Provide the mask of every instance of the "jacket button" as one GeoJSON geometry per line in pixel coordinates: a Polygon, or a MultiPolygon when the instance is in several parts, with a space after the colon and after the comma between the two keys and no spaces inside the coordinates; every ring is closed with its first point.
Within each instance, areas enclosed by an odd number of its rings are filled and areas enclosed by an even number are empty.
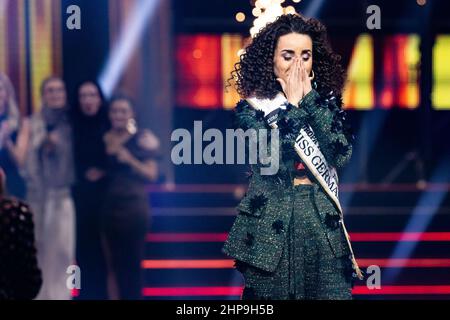
{"type": "Polygon", "coordinates": [[[260,210],[267,204],[268,198],[263,194],[258,194],[251,198],[249,204],[251,212],[254,214],[258,212],[260,210]]]}
{"type": "Polygon", "coordinates": [[[339,227],[339,223],[340,217],[336,215],[332,215],[327,212],[326,214],[325,223],[330,229],[334,230],[338,228],[339,227]]]}
{"type": "Polygon", "coordinates": [[[277,220],[272,224],[272,228],[277,232],[275,233],[280,234],[284,229],[284,225],[283,221],[279,220],[277,220]]]}
{"type": "Polygon", "coordinates": [[[254,235],[252,233],[248,232],[247,233],[245,240],[244,238],[244,243],[248,246],[252,246],[254,243],[254,235]]]}

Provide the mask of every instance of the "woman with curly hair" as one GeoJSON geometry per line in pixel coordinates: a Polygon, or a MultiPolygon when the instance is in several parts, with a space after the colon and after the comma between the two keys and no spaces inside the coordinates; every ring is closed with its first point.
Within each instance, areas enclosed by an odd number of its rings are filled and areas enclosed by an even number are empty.
{"type": "Polygon", "coordinates": [[[269,132],[269,139],[279,137],[279,170],[274,175],[264,175],[260,169],[265,164],[259,163],[252,166],[248,191],[237,207],[238,213],[223,249],[224,253],[236,259],[236,268],[243,274],[245,284],[242,299],[352,299],[353,276],[363,277],[356,263],[342,217],[342,210],[339,202],[337,169],[344,167],[351,157],[353,136],[342,109],[341,94],[345,78],[345,74],[338,55],[333,52],[327,38],[327,31],[323,24],[315,19],[290,14],[281,16],[264,27],[253,39],[236,65],[233,75],[236,79],[237,90],[242,98],[235,109],[236,127],[245,130],[256,130],[258,139],[264,132],[269,132]],[[277,129],[276,135],[268,129],[277,129]]]}

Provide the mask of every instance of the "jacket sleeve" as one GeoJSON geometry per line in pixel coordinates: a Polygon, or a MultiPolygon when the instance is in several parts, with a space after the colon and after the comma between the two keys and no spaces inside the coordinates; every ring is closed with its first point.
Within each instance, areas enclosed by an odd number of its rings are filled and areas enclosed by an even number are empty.
{"type": "Polygon", "coordinates": [[[349,161],[352,154],[352,144],[354,137],[351,131],[349,124],[346,119],[345,111],[340,108],[340,100],[331,94],[332,92],[325,98],[320,97],[319,93],[314,89],[303,98],[299,104],[299,109],[303,109],[308,115],[308,122],[314,131],[322,152],[330,165],[336,168],[343,168],[349,161]]]}

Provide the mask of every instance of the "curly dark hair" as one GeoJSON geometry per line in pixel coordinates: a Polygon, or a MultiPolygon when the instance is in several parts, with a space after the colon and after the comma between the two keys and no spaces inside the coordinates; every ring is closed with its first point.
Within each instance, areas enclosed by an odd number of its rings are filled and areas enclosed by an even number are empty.
{"type": "Polygon", "coordinates": [[[252,40],[251,44],[246,47],[245,52],[240,57],[240,61],[236,63],[228,81],[228,87],[231,79],[236,78],[236,88],[241,97],[245,99],[251,96],[255,96],[259,98],[274,98],[278,92],[283,90],[276,78],[274,71],[274,54],[279,38],[284,35],[291,33],[307,34],[311,37],[313,45],[313,68],[317,85],[317,91],[321,94],[327,94],[332,90],[336,95],[341,96],[346,76],[344,70],[340,62],[341,58],[339,54],[334,53],[328,40],[326,27],[319,20],[312,18],[307,19],[297,14],[288,14],[280,16],[273,22],[266,25],[252,40]]]}

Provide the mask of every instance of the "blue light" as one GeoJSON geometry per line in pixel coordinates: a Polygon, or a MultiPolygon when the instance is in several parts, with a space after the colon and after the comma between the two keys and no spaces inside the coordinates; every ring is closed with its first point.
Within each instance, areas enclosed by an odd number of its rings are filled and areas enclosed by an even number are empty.
{"type": "Polygon", "coordinates": [[[110,97],[119,81],[122,74],[145,29],[156,10],[159,0],[138,0],[128,18],[124,28],[122,30],[118,40],[110,54],[105,67],[102,72],[99,78],[99,82],[104,92],[106,97],[110,97]]]}

